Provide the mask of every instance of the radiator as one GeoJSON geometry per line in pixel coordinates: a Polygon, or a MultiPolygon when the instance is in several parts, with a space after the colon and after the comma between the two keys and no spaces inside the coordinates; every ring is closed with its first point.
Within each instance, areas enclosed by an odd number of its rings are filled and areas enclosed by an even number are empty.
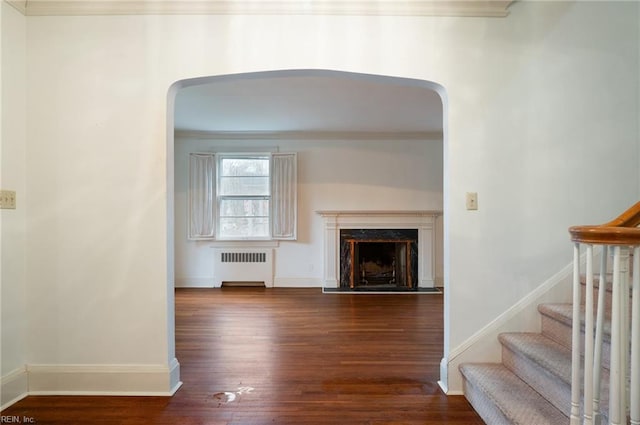
{"type": "Polygon", "coordinates": [[[263,282],[266,287],[273,287],[273,249],[227,249],[214,249],[214,286],[219,287],[225,282],[233,283],[242,282],[263,282]]]}

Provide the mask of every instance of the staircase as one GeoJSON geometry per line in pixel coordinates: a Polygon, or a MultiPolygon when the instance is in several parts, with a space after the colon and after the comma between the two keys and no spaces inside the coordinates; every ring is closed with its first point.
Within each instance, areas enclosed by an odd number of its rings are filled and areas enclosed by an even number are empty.
{"type": "MultiPolygon", "coordinates": [[[[609,274],[604,297],[604,319],[601,361],[600,411],[594,415],[593,421],[581,418],[585,410],[581,395],[573,394],[574,411],[572,411],[572,340],[578,338],[578,334],[572,334],[573,316],[577,319],[578,309],[574,313],[572,304],[542,304],[538,306],[541,322],[541,333],[516,332],[500,334],[498,339],[502,347],[502,363],[466,363],[460,365],[465,396],[488,425],[516,424],[527,425],[609,424],[610,367],[612,377],[617,367],[610,364],[612,341],[620,340],[620,358],[631,351],[629,342],[638,337],[638,319],[631,320],[635,327],[633,332],[629,323],[623,323],[617,328],[628,334],[626,338],[619,332],[612,337],[612,317],[624,317],[624,308],[618,310],[617,304],[612,312],[611,274],[609,274]]],[[[637,247],[633,250],[638,256],[640,241],[640,201],[615,220],[602,226],[582,226],[570,229],[576,248],[575,262],[579,262],[579,243],[637,247]],[[603,240],[605,234],[616,238],[603,240]]],[[[629,355],[632,371],[623,363],[621,367],[621,381],[611,389],[623,388],[621,402],[612,404],[621,408],[612,411],[611,417],[618,416],[614,423],[623,424],[639,424],[640,398],[640,374],[637,370],[640,356],[637,344],[629,355]]],[[[574,368],[579,381],[574,378],[573,385],[583,394],[585,351],[585,315],[586,287],[584,278],[574,277],[574,301],[578,288],[582,297],[580,305],[580,365],[574,368]]],[[[631,288],[629,310],[632,317],[640,317],[640,303],[633,304],[631,288]]],[[[594,281],[593,292],[594,315],[597,311],[598,285],[594,281]]],[[[629,279],[639,292],[640,282],[636,279],[629,279]]],[[[593,358],[593,343],[586,351],[593,358]]],[[[580,268],[574,266],[574,275],[579,276],[580,268]]],[[[612,401],[618,392],[611,390],[612,401]]],[[[619,268],[616,277],[625,273],[619,268]]],[[[593,316],[588,316],[590,323],[594,323],[593,316]]]]}
{"type": "MultiPolygon", "coordinates": [[[[539,304],[538,309],[541,320],[542,333],[503,333],[498,337],[502,347],[502,363],[495,364],[467,363],[459,366],[464,379],[464,392],[467,399],[487,424],[557,425],[569,424],[571,401],[571,351],[572,329],[572,304],[539,304]]],[[[608,397],[610,338],[610,307],[608,312],[604,330],[602,364],[602,405],[605,406],[603,424],[607,421],[606,413],[608,402],[608,397]]],[[[610,306],[611,290],[607,284],[607,305],[610,306]]],[[[581,324],[584,339],[584,318],[581,324]]],[[[597,300],[597,287],[593,298],[597,300]]]]}

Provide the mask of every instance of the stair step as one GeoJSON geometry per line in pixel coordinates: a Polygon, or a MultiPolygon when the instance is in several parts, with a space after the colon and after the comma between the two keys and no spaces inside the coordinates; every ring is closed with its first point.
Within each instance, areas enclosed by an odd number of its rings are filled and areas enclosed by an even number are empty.
{"type": "Polygon", "coordinates": [[[565,347],[539,333],[505,333],[498,336],[503,347],[502,356],[502,363],[515,374],[548,400],[565,415],[569,417],[571,402],[571,351],[565,347]]]}
{"type": "MultiPolygon", "coordinates": [[[[541,315],[542,334],[560,344],[570,350],[572,345],[572,304],[558,303],[560,304],[540,304],[537,309],[541,315]]],[[[611,326],[610,320],[605,319],[603,334],[602,365],[609,369],[610,359],[610,348],[611,326]]],[[[580,351],[584,353],[584,309],[581,307],[581,344],[580,351]]]]}
{"type": "MultiPolygon", "coordinates": [[[[605,308],[605,314],[610,318],[612,306],[612,274],[607,274],[606,279],[604,304],[605,308]]],[[[599,294],[599,275],[595,275],[593,285],[594,283],[593,292],[593,300],[594,312],[597,307],[599,294]]],[[[581,276],[581,304],[584,305],[586,301],[586,276],[581,276]]],[[[630,286],[629,291],[630,296],[632,291],[630,286]]],[[[629,282],[631,287],[631,279],[629,282]]]]}
{"type": "MultiPolygon", "coordinates": [[[[572,304],[564,303],[552,304],[554,303],[548,303],[538,305],[538,311],[543,315],[551,318],[569,327],[569,329],[572,325],[573,319],[573,309],[572,304]]],[[[611,322],[610,317],[605,316],[603,332],[603,340],[609,343],[611,334],[611,322]]],[[[581,329],[584,333],[585,325],[585,311],[584,306],[580,306],[580,313],[581,329]]],[[[594,310],[594,321],[596,319],[594,310]]]]}
{"type": "Polygon", "coordinates": [[[504,424],[515,425],[560,425],[569,423],[569,418],[548,401],[504,366],[500,364],[488,364],[460,364],[460,370],[464,378],[464,392],[466,397],[475,409],[487,424],[498,425],[504,424]]]}

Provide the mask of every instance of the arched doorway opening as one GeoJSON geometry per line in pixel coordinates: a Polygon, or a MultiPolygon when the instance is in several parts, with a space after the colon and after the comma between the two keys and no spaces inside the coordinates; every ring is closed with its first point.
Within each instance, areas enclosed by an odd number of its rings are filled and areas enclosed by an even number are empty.
{"type": "MultiPolygon", "coordinates": [[[[175,355],[175,342],[173,293],[174,287],[212,287],[211,247],[209,242],[186,241],[186,208],[185,155],[189,152],[217,150],[250,152],[262,148],[304,151],[300,172],[305,193],[299,199],[298,240],[276,247],[287,254],[277,258],[300,257],[288,264],[275,261],[275,286],[327,286],[326,264],[322,262],[323,248],[321,218],[315,213],[319,210],[334,209],[355,210],[365,208],[371,210],[443,210],[447,186],[446,95],[443,86],[424,80],[326,70],[284,70],[195,78],[176,82],[169,91],[167,128],[168,228],[168,275],[174,277],[168,286],[169,356],[175,355]]],[[[445,211],[435,229],[436,245],[433,285],[444,287],[444,359],[448,351],[447,231],[445,211]]],[[[446,366],[441,373],[442,385],[446,387],[446,366]]]]}

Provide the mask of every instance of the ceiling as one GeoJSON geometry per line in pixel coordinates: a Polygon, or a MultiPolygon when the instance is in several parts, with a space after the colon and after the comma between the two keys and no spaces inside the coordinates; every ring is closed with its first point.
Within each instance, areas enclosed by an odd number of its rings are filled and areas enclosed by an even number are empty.
{"type": "Polygon", "coordinates": [[[259,133],[328,134],[357,133],[369,135],[400,134],[424,137],[442,133],[443,112],[442,101],[435,89],[436,85],[424,81],[328,71],[311,71],[281,71],[199,79],[194,84],[179,90],[175,102],[175,129],[182,132],[235,133],[259,133]]]}

